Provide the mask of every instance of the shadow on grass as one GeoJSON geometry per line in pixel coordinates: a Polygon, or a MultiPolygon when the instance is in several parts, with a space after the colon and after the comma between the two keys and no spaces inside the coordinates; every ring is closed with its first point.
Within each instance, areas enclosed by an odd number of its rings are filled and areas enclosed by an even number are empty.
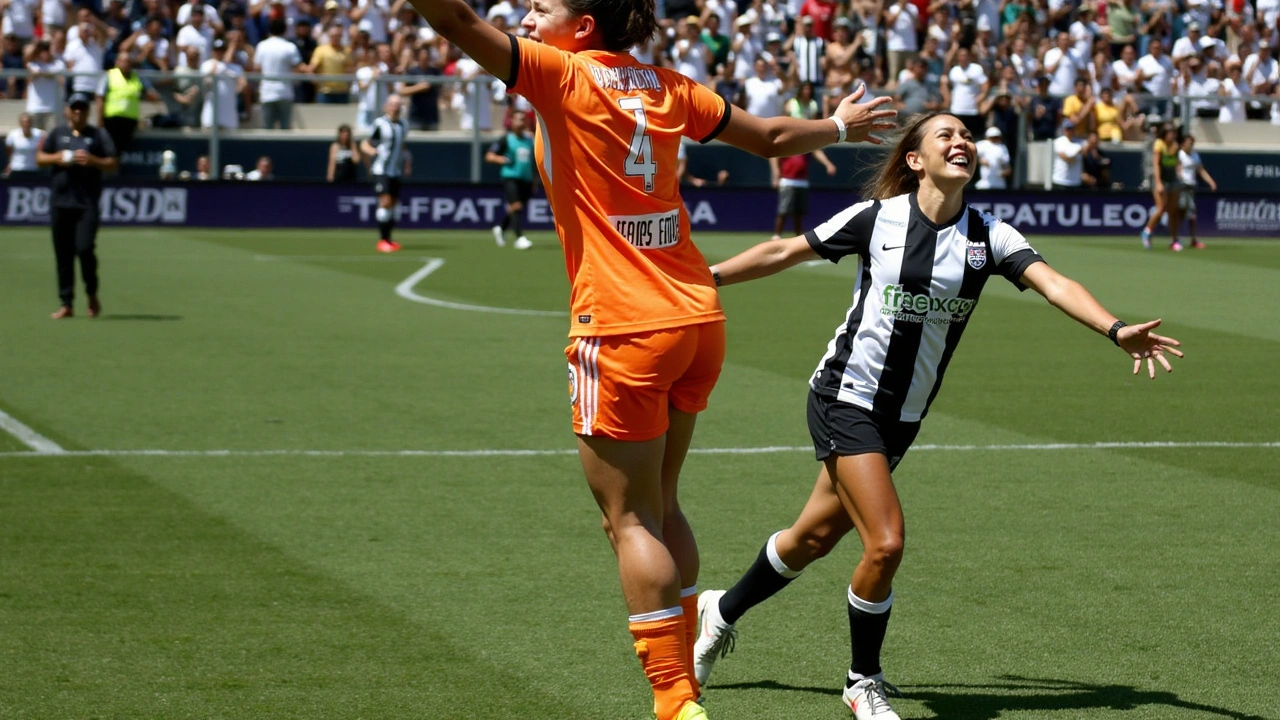
{"type": "MultiPolygon", "coordinates": [[[[1161,706],[1210,714],[1233,720],[1269,720],[1264,717],[1185,700],[1172,692],[1145,690],[1123,685],[1099,685],[1061,680],[1033,678],[1007,675],[998,678],[999,682],[984,684],[906,685],[898,686],[907,700],[922,702],[934,716],[951,720],[993,720],[1010,711],[1054,711],[1075,712],[1070,717],[1081,717],[1080,711],[1095,710],[1131,710],[1144,706],[1161,706]]],[[[720,690],[751,689],[782,690],[837,696],[841,695],[840,688],[793,686],[771,680],[712,686],[720,690]]]]}
{"type": "Polygon", "coordinates": [[[96,319],[102,321],[143,321],[160,322],[181,321],[185,317],[178,315],[146,314],[105,314],[96,319]]]}

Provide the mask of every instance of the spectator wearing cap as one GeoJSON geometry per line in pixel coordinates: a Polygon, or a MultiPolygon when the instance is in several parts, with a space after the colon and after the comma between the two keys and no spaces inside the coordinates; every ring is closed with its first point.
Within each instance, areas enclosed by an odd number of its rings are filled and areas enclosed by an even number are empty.
{"type": "Polygon", "coordinates": [[[1011,156],[1009,149],[1003,142],[1003,132],[998,127],[990,127],[985,132],[985,138],[975,144],[976,155],[979,165],[978,179],[974,187],[979,190],[996,189],[1006,189],[1012,174],[1011,156]]]}
{"type": "Polygon", "coordinates": [[[259,88],[259,98],[263,128],[289,130],[292,126],[292,110],[295,97],[293,83],[287,80],[271,79],[295,73],[306,73],[308,68],[297,45],[285,39],[286,21],[282,16],[271,20],[268,26],[269,37],[259,43],[255,51],[255,60],[264,77],[259,88]]]}
{"type": "MultiPolygon", "coordinates": [[[[783,35],[776,31],[769,31],[765,37],[765,48],[760,57],[764,58],[770,67],[776,67],[781,75],[789,76],[791,58],[783,49],[783,35]]],[[[754,62],[752,70],[754,73],[754,62]]]]}
{"type": "Polygon", "coordinates": [[[927,63],[922,59],[917,57],[910,59],[908,68],[909,74],[905,79],[898,83],[894,95],[901,122],[905,125],[911,116],[919,113],[935,111],[941,108],[941,99],[935,84],[927,82],[927,63]]]}
{"type": "Polygon", "coordinates": [[[943,101],[950,113],[961,120],[974,137],[981,136],[985,128],[985,122],[980,112],[980,108],[991,88],[991,83],[981,66],[973,62],[968,48],[960,47],[955,54],[955,63],[948,72],[941,86],[943,101]]]}
{"type": "Polygon", "coordinates": [[[1040,75],[1037,80],[1038,93],[1032,98],[1029,104],[1029,127],[1032,141],[1050,141],[1056,138],[1059,125],[1062,118],[1062,101],[1052,96],[1049,91],[1050,81],[1046,75],[1040,75]]]}
{"type": "Polygon", "coordinates": [[[732,77],[741,79],[749,76],[753,71],[755,58],[760,56],[764,49],[763,38],[753,30],[757,22],[757,15],[752,9],[740,15],[735,23],[735,32],[731,45],[731,52],[733,60],[733,68],[732,77]]]}
{"type": "Polygon", "coordinates": [[[802,22],[806,17],[811,21],[814,35],[826,41],[832,39],[833,23],[838,9],[834,0],[805,0],[797,16],[802,22]]]}
{"type": "Polygon", "coordinates": [[[709,77],[708,70],[710,66],[711,54],[701,39],[700,19],[690,14],[681,25],[679,30],[680,38],[672,45],[672,58],[676,71],[701,84],[706,85],[709,77]]]}
{"type": "Polygon", "coordinates": [[[813,17],[803,16],[798,20],[796,33],[791,40],[788,48],[791,59],[791,68],[792,80],[796,82],[811,82],[817,87],[824,87],[827,62],[826,52],[827,41],[815,34],[813,17]]]}
{"type": "Polygon", "coordinates": [[[893,0],[885,5],[883,25],[886,30],[886,42],[888,73],[888,81],[891,87],[896,87],[900,74],[905,68],[910,57],[916,54],[920,49],[918,37],[921,27],[920,10],[909,0],[893,0]]]}
{"type": "Polygon", "coordinates": [[[1069,119],[1065,119],[1062,124],[1062,132],[1053,142],[1052,182],[1055,189],[1079,189],[1082,185],[1083,157],[1084,143],[1076,137],[1076,125],[1069,119]]]}
{"type": "Polygon", "coordinates": [[[116,57],[114,67],[104,75],[97,91],[99,102],[99,124],[110,136],[118,153],[125,153],[132,147],[133,139],[139,123],[141,108],[141,102],[144,97],[151,102],[159,102],[161,98],[152,85],[135,71],[129,53],[119,53],[116,57]]]}
{"type": "Polygon", "coordinates": [[[854,81],[861,38],[853,39],[851,30],[852,24],[847,17],[839,17],[834,24],[833,35],[826,49],[826,115],[833,114],[836,107],[843,98],[853,92],[854,81]]]}
{"type": "Polygon", "coordinates": [[[118,166],[117,154],[110,137],[104,130],[89,124],[92,96],[84,93],[73,93],[68,100],[65,114],[68,124],[58,127],[47,135],[37,155],[38,166],[51,168],[50,216],[57,271],[60,307],[52,316],[54,320],[72,317],[75,288],[75,263],[79,260],[90,317],[96,317],[101,311],[98,293],[97,261],[95,247],[99,220],[98,207],[101,194],[103,173],[116,170],[118,166]]]}
{"type": "Polygon", "coordinates": [[[1192,57],[1200,55],[1201,25],[1196,20],[1186,24],[1186,36],[1177,39],[1172,48],[1171,56],[1174,63],[1179,64],[1192,57]]]}

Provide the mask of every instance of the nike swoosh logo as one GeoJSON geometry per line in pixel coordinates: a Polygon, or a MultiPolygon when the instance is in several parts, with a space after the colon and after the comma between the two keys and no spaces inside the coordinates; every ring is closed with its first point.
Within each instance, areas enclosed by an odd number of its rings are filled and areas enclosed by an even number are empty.
{"type": "Polygon", "coordinates": [[[909,246],[906,245],[890,246],[886,244],[882,244],[882,251],[887,251],[899,249],[903,249],[909,246]]]}

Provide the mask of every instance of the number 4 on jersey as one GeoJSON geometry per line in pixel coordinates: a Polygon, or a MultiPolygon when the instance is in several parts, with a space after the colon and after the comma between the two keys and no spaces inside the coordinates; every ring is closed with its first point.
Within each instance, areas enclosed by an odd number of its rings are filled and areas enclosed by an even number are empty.
{"type": "Polygon", "coordinates": [[[657,167],[653,155],[651,138],[647,134],[647,120],[642,99],[638,97],[625,97],[618,100],[621,110],[632,110],[637,124],[631,142],[629,153],[624,170],[627,176],[644,177],[644,192],[654,192],[657,167]]]}

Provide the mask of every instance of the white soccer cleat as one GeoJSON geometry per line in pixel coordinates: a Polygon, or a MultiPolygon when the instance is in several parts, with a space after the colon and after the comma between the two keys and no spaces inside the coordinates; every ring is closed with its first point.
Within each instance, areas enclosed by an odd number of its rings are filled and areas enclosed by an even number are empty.
{"type": "Polygon", "coordinates": [[[499,247],[505,247],[506,243],[503,230],[500,226],[493,226],[492,231],[496,245],[499,247]]]}
{"type": "Polygon", "coordinates": [[[695,676],[700,686],[705,686],[716,661],[734,650],[736,643],[737,631],[734,625],[724,622],[719,612],[719,602],[725,591],[712,590],[701,593],[698,599],[698,614],[699,632],[694,647],[694,666],[695,676]]]}
{"type": "Polygon", "coordinates": [[[533,243],[525,236],[519,236],[514,243],[514,248],[518,250],[526,250],[532,247],[533,243]]]}
{"type": "Polygon", "coordinates": [[[853,713],[856,720],[900,720],[899,715],[893,711],[888,702],[883,675],[877,675],[863,678],[844,690],[842,697],[843,702],[853,713]]]}

